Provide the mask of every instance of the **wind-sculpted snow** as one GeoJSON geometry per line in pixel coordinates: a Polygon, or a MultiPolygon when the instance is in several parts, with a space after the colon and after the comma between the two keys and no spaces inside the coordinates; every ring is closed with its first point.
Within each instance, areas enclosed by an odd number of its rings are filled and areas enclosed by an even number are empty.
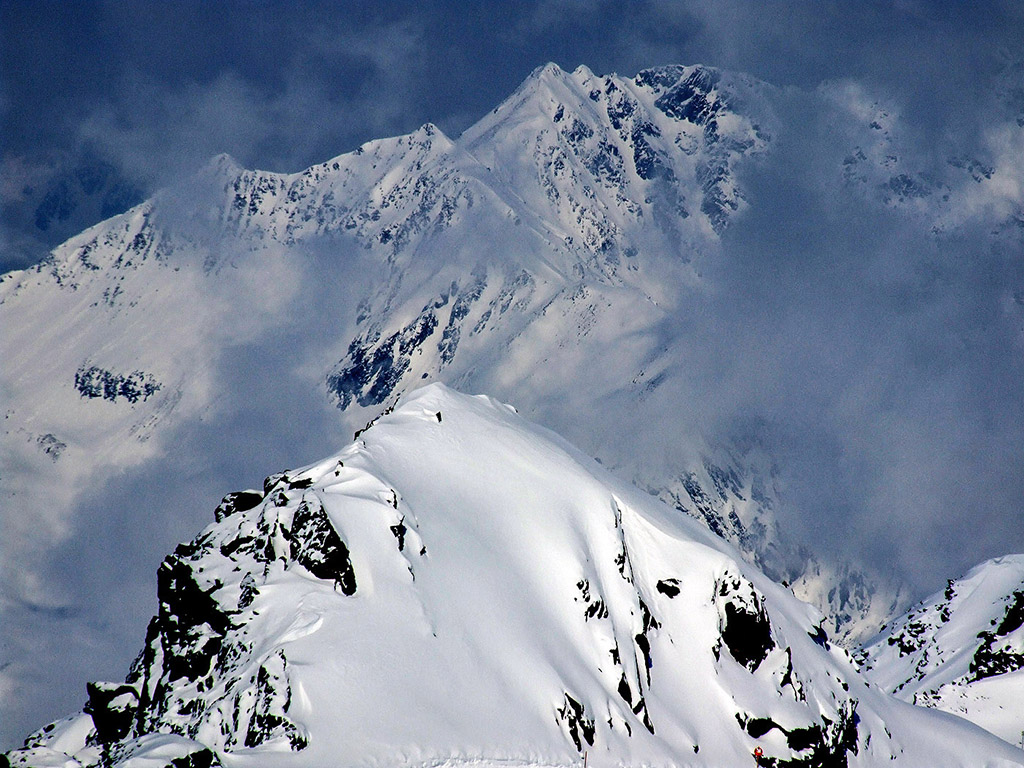
{"type": "Polygon", "coordinates": [[[980,564],[959,580],[950,579],[945,590],[925,600],[894,621],[865,649],[866,674],[883,688],[908,701],[941,709],[966,717],[1012,743],[1019,743],[1021,728],[1019,703],[1024,697],[1024,555],[1002,557],[980,564]]]}
{"type": "Polygon", "coordinates": [[[481,765],[566,766],[578,763],[584,751],[597,763],[654,765],[871,766],[1021,765],[1017,751],[966,722],[900,702],[863,683],[846,653],[821,640],[814,611],[740,559],[736,551],[695,522],[616,480],[553,435],[524,421],[508,406],[431,384],[370,425],[353,444],[322,462],[267,478],[263,489],[230,493],[216,511],[216,522],[166,558],[158,574],[159,611],[149,625],[146,644],[123,684],[91,683],[84,713],[47,726],[6,757],[14,766],[230,766],[360,764],[474,762],[481,765]]]}

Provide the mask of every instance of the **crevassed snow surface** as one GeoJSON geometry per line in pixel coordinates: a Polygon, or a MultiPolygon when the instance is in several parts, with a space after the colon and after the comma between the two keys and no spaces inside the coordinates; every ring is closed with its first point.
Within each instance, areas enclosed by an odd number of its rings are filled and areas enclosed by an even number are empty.
{"type": "Polygon", "coordinates": [[[229,495],[217,511],[217,521],[165,560],[159,575],[160,611],[150,624],[146,646],[124,684],[91,688],[89,714],[70,718],[32,736],[25,749],[9,755],[13,765],[91,765],[102,759],[118,766],[181,765],[578,766],[585,750],[592,765],[755,765],[753,750],[762,748],[766,765],[940,766],[1021,765],[1024,754],[963,720],[902,702],[864,683],[847,655],[820,632],[818,612],[741,560],[737,551],[696,522],[616,479],[552,433],[527,423],[508,405],[431,384],[413,394],[345,449],[321,462],[268,478],[263,490],[229,495]]]}

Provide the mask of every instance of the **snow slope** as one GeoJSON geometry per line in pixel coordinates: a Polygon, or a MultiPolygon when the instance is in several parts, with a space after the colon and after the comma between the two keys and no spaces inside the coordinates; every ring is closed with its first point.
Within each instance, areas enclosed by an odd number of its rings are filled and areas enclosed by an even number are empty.
{"type": "Polygon", "coordinates": [[[124,684],[93,683],[85,711],[30,736],[25,748],[8,754],[11,765],[224,766],[298,765],[577,766],[585,750],[594,764],[754,766],[754,748],[763,749],[762,766],[1004,766],[1024,764],[1024,754],[963,720],[903,703],[864,683],[846,653],[826,640],[817,612],[743,561],[737,551],[699,524],[614,478],[552,433],[525,422],[512,408],[484,396],[468,397],[435,383],[412,394],[343,450],[321,462],[267,478],[262,490],[229,494],[216,512],[217,521],[165,559],[158,574],[159,612],[150,623],[145,646],[124,684]]]}
{"type": "Polygon", "coordinates": [[[1020,704],[1024,699],[1024,555],[1011,555],[984,562],[958,580],[950,580],[945,591],[928,598],[897,619],[866,647],[865,674],[877,685],[908,701],[948,711],[969,719],[1014,744],[1019,744],[1024,727],[1020,704]]]}

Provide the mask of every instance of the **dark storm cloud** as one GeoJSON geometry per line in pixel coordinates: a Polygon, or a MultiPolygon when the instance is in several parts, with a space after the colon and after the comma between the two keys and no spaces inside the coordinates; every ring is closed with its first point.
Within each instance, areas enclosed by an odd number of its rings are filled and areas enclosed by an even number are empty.
{"type": "Polygon", "coordinates": [[[15,44],[4,52],[9,73],[6,154],[33,153],[50,144],[69,150],[87,145],[119,163],[126,171],[149,182],[162,183],[219,152],[229,152],[243,162],[276,170],[295,170],[395,128],[412,127],[413,116],[406,116],[409,92],[424,70],[417,58],[420,31],[406,22],[385,20],[369,28],[353,14],[300,5],[283,8],[261,4],[98,3],[8,8],[5,26],[15,44]],[[51,41],[38,40],[39,29],[53,26],[62,32],[51,41]]]}

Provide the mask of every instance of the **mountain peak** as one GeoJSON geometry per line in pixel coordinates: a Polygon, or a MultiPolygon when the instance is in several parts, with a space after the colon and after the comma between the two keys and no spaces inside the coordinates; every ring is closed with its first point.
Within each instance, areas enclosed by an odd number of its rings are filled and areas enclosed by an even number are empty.
{"type": "Polygon", "coordinates": [[[540,80],[552,78],[562,78],[566,74],[559,65],[553,62],[548,62],[535,68],[527,77],[524,82],[528,82],[532,80],[540,80]]]}
{"type": "Polygon", "coordinates": [[[583,80],[589,79],[595,77],[595,73],[585,65],[580,64],[575,70],[574,69],[572,74],[575,78],[583,80]]]}
{"type": "MultiPolygon", "coordinates": [[[[48,584],[47,559],[86,516],[75,513],[119,473],[162,472],[182,456],[201,455],[205,483],[225,464],[209,443],[175,443],[207,432],[190,428],[216,414],[251,412],[254,417],[230,421],[246,444],[274,444],[282,457],[307,437],[296,435],[307,423],[310,442],[356,427],[424,381],[441,379],[519,403],[673,505],[672,517],[694,518],[793,582],[774,517],[783,504],[768,465],[751,462],[735,444],[711,448],[696,435],[684,401],[692,341],[703,334],[665,334],[707,298],[696,264],[722,254],[718,235],[744,208],[742,162],[772,148],[757,99],[734,99],[747,81],[711,68],[677,66],[645,70],[635,77],[538,69],[512,97],[453,143],[429,122],[407,135],[368,142],[357,149],[294,174],[243,170],[226,154],[207,166],[214,177],[183,185],[64,243],[44,266],[0,285],[0,357],[6,399],[8,573],[29,574],[18,585],[48,584]]],[[[643,615],[586,533],[592,525],[606,543],[615,497],[642,511],[646,505],[545,432],[593,480],[578,487],[588,501],[584,509],[545,478],[535,443],[521,439],[522,454],[493,455],[489,462],[520,483],[507,487],[502,473],[487,482],[514,501],[519,495],[537,506],[522,511],[474,487],[477,520],[454,521],[498,552],[509,547],[474,526],[496,509],[539,529],[538,510],[558,515],[570,526],[573,545],[559,556],[576,569],[571,612],[586,600],[575,584],[616,584],[617,608],[604,602],[621,651],[647,665],[628,611],[643,615]]],[[[561,749],[571,742],[545,731],[555,708],[585,741],[584,721],[594,720],[595,739],[613,713],[617,739],[629,727],[649,731],[618,693],[619,677],[607,686],[609,637],[564,630],[585,645],[585,674],[548,677],[544,695],[511,687],[531,716],[545,721],[538,738],[561,749]],[[552,681],[568,681],[552,706],[552,681]]],[[[305,532],[313,506],[300,513],[300,494],[276,512],[265,505],[268,491],[240,496],[261,505],[258,511],[229,519],[288,531],[274,552],[290,576],[325,572],[300,543],[291,551],[296,515],[305,532]]],[[[461,397],[436,386],[405,400],[416,440],[429,436],[467,442],[457,422],[473,420],[461,397]]],[[[361,579],[358,558],[385,551],[348,540],[350,504],[358,508],[359,481],[341,493],[337,540],[350,544],[361,606],[371,583],[405,595],[408,616],[440,609],[388,572],[378,580],[361,579]]],[[[0,671],[0,689],[22,692],[43,679],[55,690],[60,678],[47,650],[27,647],[0,671]]],[[[846,600],[848,578],[835,570],[813,571],[818,605],[830,611],[846,600]]],[[[704,529],[667,524],[690,544],[731,570],[733,557],[704,529]]],[[[42,695],[29,695],[0,714],[9,732],[23,733],[35,720],[42,695]]],[[[254,585],[268,594],[277,587],[261,581],[266,561],[253,571],[251,584],[229,568],[217,600],[249,595],[254,585]]],[[[362,464],[369,487],[401,494],[406,473],[390,466],[362,464]]],[[[658,575],[633,590],[653,612],[680,576],[658,575]]],[[[249,672],[259,679],[286,676],[284,662],[251,649],[249,672]]],[[[360,438],[373,460],[385,437],[398,429],[389,416],[360,438]]],[[[143,530],[147,516],[183,515],[167,499],[134,511],[131,524],[143,530]]],[[[649,718],[661,739],[675,710],[668,692],[649,718]]],[[[404,507],[382,530],[388,543],[410,527],[404,507]]],[[[259,451],[237,459],[250,475],[274,468],[259,466],[259,451]]],[[[96,707],[109,695],[132,697],[117,686],[94,688],[96,707]]],[[[699,613],[709,638],[727,617],[699,613]]],[[[856,594],[862,606],[879,594],[860,578],[856,594]]],[[[766,648],[736,649],[744,669],[766,648]]],[[[707,599],[715,587],[706,571],[694,578],[707,599]]],[[[700,727],[672,737],[687,747],[697,743],[700,727]]],[[[778,725],[811,728],[805,711],[778,725]]],[[[69,639],[68,652],[85,656],[84,639],[69,639]]],[[[640,678],[619,658],[636,697],[640,678]]],[[[162,578],[184,583],[183,571],[170,568],[162,578]]],[[[754,628],[765,626],[746,592],[754,628]]],[[[428,457],[444,444],[414,443],[428,457]]],[[[479,659],[466,669],[497,676],[479,659]]],[[[287,646],[270,628],[266,647],[287,646]]],[[[503,406],[487,411],[492,421],[509,413],[503,406]]],[[[780,661],[770,649],[757,668],[780,661]]],[[[445,475],[457,494],[459,471],[445,475]]]]}
{"type": "Polygon", "coordinates": [[[261,489],[229,494],[216,511],[216,522],[167,557],[158,571],[158,613],[150,623],[145,647],[124,683],[92,683],[84,713],[42,730],[9,757],[12,765],[95,764],[125,768],[158,757],[166,764],[326,765],[343,753],[352,764],[392,764],[413,754],[428,764],[469,753],[481,764],[571,765],[587,750],[611,763],[720,766],[748,764],[755,750],[794,765],[846,764],[860,756],[908,765],[954,766],[971,759],[1011,759],[1012,748],[985,734],[887,698],[859,681],[852,665],[815,626],[813,611],[739,559],[738,554],[699,525],[618,481],[548,431],[524,422],[511,407],[485,396],[470,397],[438,384],[425,387],[371,425],[350,446],[320,462],[268,477],[261,489]]]}
{"type": "Polygon", "coordinates": [[[208,172],[219,175],[231,176],[236,175],[246,169],[236,161],[234,157],[227,153],[219,153],[213,157],[206,163],[205,168],[208,172]]]}

